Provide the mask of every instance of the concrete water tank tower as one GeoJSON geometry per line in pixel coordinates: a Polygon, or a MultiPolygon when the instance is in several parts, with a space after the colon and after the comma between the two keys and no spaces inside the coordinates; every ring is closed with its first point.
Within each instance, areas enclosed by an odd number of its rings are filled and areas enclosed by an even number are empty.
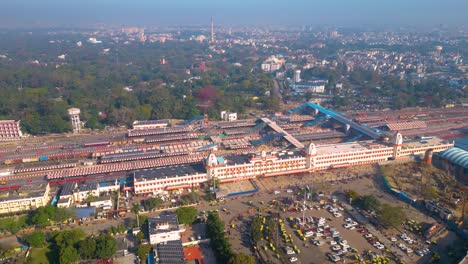
{"type": "Polygon", "coordinates": [[[294,74],[293,81],[297,83],[301,82],[301,70],[295,70],[294,74]]]}
{"type": "Polygon", "coordinates": [[[71,108],[69,109],[68,110],[68,114],[70,117],[72,124],[73,133],[79,133],[81,129],[81,124],[79,114],[80,116],[80,109],[78,108],[71,108]]]}

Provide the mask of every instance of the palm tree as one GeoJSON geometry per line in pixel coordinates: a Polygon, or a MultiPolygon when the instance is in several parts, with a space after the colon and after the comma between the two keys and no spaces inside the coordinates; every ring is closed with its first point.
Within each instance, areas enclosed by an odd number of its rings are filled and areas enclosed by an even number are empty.
{"type": "Polygon", "coordinates": [[[136,214],[137,222],[138,227],[140,227],[139,220],[139,214],[141,207],[142,206],[138,203],[134,203],[132,207],[131,211],[136,214]]]}

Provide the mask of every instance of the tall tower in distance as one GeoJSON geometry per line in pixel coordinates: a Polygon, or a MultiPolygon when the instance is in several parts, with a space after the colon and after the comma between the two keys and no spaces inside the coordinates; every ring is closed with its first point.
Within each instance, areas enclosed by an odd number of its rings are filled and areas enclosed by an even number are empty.
{"type": "Polygon", "coordinates": [[[215,41],[214,30],[214,26],[213,17],[211,17],[211,43],[214,43],[215,41]]]}
{"type": "Polygon", "coordinates": [[[78,108],[72,108],[68,109],[68,114],[70,117],[72,123],[72,127],[73,133],[79,133],[81,129],[81,124],[79,114],[80,116],[80,109],[78,108]]]}

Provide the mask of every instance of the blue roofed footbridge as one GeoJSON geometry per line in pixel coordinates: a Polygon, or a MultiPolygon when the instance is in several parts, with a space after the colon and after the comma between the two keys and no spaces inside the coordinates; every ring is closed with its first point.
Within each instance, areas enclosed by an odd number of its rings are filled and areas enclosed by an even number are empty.
{"type": "MultiPolygon", "coordinates": [[[[374,139],[379,139],[383,136],[390,136],[387,132],[372,128],[355,122],[342,114],[338,113],[334,111],[323,107],[314,103],[308,102],[298,107],[290,110],[289,111],[290,114],[306,109],[312,109],[322,114],[326,117],[334,120],[346,126],[346,129],[351,128],[357,131],[362,134],[374,139]]],[[[324,117],[316,117],[321,121],[324,117]]]]}

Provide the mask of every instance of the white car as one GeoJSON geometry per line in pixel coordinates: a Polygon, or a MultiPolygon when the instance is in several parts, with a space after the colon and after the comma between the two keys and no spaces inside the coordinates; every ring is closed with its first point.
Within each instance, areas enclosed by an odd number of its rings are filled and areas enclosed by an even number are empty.
{"type": "Polygon", "coordinates": [[[343,227],[347,229],[350,229],[348,228],[352,227],[352,225],[348,223],[349,224],[344,224],[343,227]]]}
{"type": "Polygon", "coordinates": [[[407,253],[412,253],[413,251],[411,248],[407,247],[406,250],[407,253]]]}
{"type": "Polygon", "coordinates": [[[336,245],[331,248],[334,252],[335,251],[341,250],[341,247],[338,245],[336,245]]]}
{"type": "Polygon", "coordinates": [[[366,238],[370,238],[374,236],[370,233],[368,233],[363,236],[366,238]]]}
{"type": "Polygon", "coordinates": [[[348,244],[347,240],[342,240],[338,243],[343,246],[343,245],[347,245],[348,244]]]}
{"type": "Polygon", "coordinates": [[[340,213],[333,213],[333,216],[336,217],[340,217],[343,215],[340,213]]]}
{"type": "Polygon", "coordinates": [[[380,249],[384,249],[384,245],[379,242],[375,242],[373,245],[375,248],[380,249]]]}
{"type": "Polygon", "coordinates": [[[345,222],[350,223],[354,221],[352,219],[348,217],[349,218],[344,219],[345,222]]]}
{"type": "Polygon", "coordinates": [[[294,262],[298,261],[298,258],[296,257],[291,257],[289,260],[291,263],[294,262]]]}
{"type": "Polygon", "coordinates": [[[354,226],[349,227],[351,228],[347,228],[350,230],[355,230],[357,228],[354,226]]]}
{"type": "Polygon", "coordinates": [[[400,242],[397,246],[402,250],[406,250],[407,247],[405,247],[407,246],[401,243],[400,242]]]}
{"type": "Polygon", "coordinates": [[[354,221],[350,223],[352,226],[357,226],[358,224],[358,223],[354,221]]]}
{"type": "Polygon", "coordinates": [[[393,242],[396,242],[397,240],[397,238],[393,237],[392,237],[389,239],[393,242]]]}
{"type": "Polygon", "coordinates": [[[332,245],[337,245],[337,242],[332,240],[332,241],[329,242],[331,246],[332,245]]]}
{"type": "Polygon", "coordinates": [[[293,190],[289,189],[287,189],[286,192],[289,193],[293,193],[293,190]]]}
{"type": "Polygon", "coordinates": [[[330,253],[327,254],[327,255],[332,262],[337,262],[341,260],[342,259],[338,256],[334,254],[330,253]]]}

